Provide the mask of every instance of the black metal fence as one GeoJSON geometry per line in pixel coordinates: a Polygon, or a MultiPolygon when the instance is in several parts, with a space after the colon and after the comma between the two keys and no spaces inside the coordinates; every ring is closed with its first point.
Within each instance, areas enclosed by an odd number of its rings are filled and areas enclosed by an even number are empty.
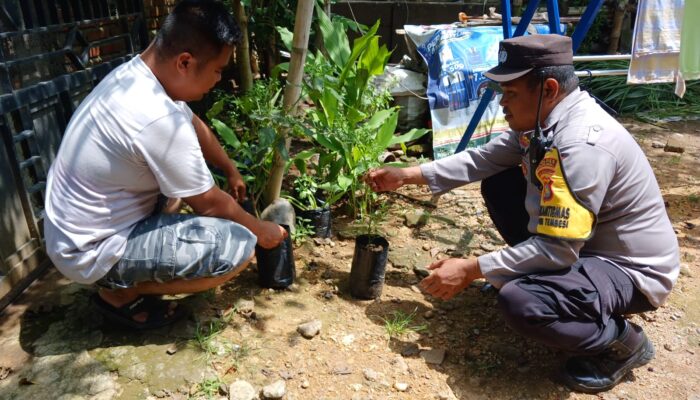
{"type": "Polygon", "coordinates": [[[145,48],[148,42],[147,20],[143,0],[6,0],[0,4],[0,126],[2,142],[0,153],[0,310],[16,295],[20,293],[49,263],[42,249],[44,204],[47,171],[55,156],[68,121],[78,105],[97,83],[114,68],[145,48]]]}

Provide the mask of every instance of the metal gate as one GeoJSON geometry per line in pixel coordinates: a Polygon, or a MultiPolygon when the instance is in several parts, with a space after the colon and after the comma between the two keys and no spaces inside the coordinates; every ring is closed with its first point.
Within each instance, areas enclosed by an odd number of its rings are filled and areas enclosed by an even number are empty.
{"type": "MultiPolygon", "coordinates": [[[[0,154],[0,311],[50,264],[43,250],[43,238],[44,198],[47,172],[57,152],[63,133],[74,110],[95,85],[114,68],[145,48],[148,42],[147,20],[143,0],[0,0],[0,121],[0,135],[2,139],[0,154]]],[[[147,12],[156,7],[152,3],[166,3],[155,0],[147,0],[147,12]]]]}

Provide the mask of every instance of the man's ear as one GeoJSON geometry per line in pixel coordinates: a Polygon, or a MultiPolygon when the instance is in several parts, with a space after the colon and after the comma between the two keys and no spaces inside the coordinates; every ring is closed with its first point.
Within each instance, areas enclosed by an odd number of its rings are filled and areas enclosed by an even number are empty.
{"type": "Polygon", "coordinates": [[[560,93],[560,87],[559,83],[556,79],[549,77],[544,82],[544,91],[543,96],[545,99],[552,100],[556,99],[560,93]]]}
{"type": "Polygon", "coordinates": [[[188,52],[183,52],[178,55],[176,59],[176,67],[179,73],[186,73],[194,67],[193,58],[192,54],[188,52]]]}

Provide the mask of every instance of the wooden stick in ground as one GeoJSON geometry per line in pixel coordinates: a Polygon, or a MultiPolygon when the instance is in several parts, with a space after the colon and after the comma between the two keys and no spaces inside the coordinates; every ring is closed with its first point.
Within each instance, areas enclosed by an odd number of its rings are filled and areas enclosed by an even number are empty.
{"type": "MultiPolygon", "coordinates": [[[[301,83],[304,71],[304,66],[308,47],[308,43],[315,1],[311,0],[299,0],[297,7],[295,21],[291,57],[289,71],[285,88],[283,103],[286,112],[292,115],[296,114],[298,101],[301,93],[301,83]]],[[[265,199],[268,204],[280,197],[280,194],[285,165],[285,161],[277,149],[275,149],[273,164],[270,177],[265,192],[265,199]]],[[[290,139],[286,137],[286,132],[278,132],[284,137],[286,149],[289,149],[290,139]]]]}
{"type": "Polygon", "coordinates": [[[240,0],[234,0],[232,5],[235,17],[240,28],[242,35],[241,42],[237,45],[235,50],[236,64],[240,77],[240,86],[243,92],[249,91],[253,85],[253,77],[251,65],[250,52],[248,34],[248,20],[244,6],[240,0]]]}

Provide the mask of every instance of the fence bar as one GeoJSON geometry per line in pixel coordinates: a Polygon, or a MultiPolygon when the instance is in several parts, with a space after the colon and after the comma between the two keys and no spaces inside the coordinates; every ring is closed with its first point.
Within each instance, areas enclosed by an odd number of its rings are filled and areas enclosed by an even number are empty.
{"type": "Polygon", "coordinates": [[[609,69],[611,70],[606,70],[584,71],[575,71],[576,76],[582,77],[586,77],[591,76],[591,77],[602,76],[623,76],[628,74],[628,69],[609,69]]]}
{"type": "Polygon", "coordinates": [[[586,55],[574,56],[572,60],[575,62],[603,61],[624,60],[631,60],[631,54],[620,54],[618,55],[586,55]]]}

